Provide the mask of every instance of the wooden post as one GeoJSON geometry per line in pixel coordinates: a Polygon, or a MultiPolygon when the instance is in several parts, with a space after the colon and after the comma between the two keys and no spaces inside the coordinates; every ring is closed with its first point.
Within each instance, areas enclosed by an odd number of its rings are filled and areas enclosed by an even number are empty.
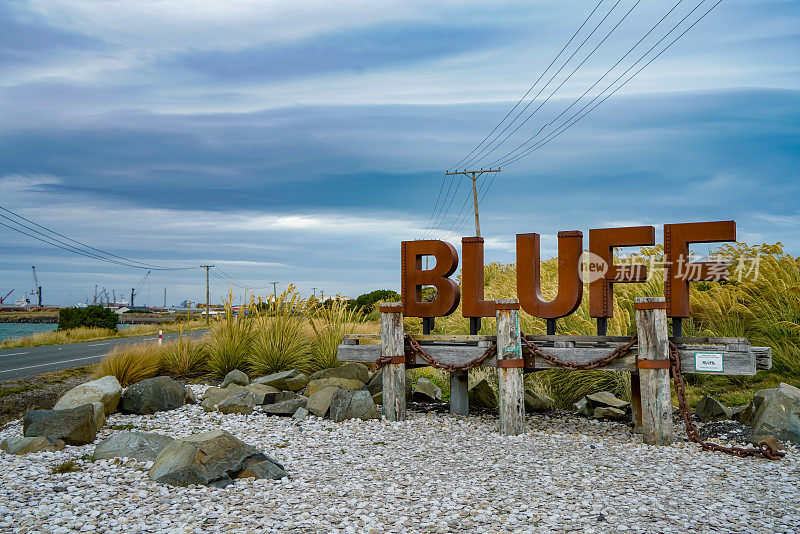
{"type": "Polygon", "coordinates": [[[525,432],[524,421],[525,417],[522,349],[520,337],[519,312],[519,301],[515,299],[496,300],[497,342],[497,352],[500,405],[500,433],[506,435],[518,435],[525,432]]]}
{"type": "Polygon", "coordinates": [[[644,443],[652,445],[667,445],[672,443],[674,439],[669,369],[669,345],[665,299],[661,297],[642,297],[635,299],[636,319],[638,335],[640,388],[641,392],[642,426],[644,443]]]}
{"type": "Polygon", "coordinates": [[[450,410],[452,414],[461,415],[469,415],[468,388],[468,371],[455,371],[450,374],[450,410]]]}
{"type": "Polygon", "coordinates": [[[631,397],[632,419],[634,424],[633,433],[642,434],[642,413],[641,394],[640,377],[637,372],[631,372],[631,397]]]}
{"type": "Polygon", "coordinates": [[[380,303],[381,327],[381,355],[385,357],[393,357],[398,359],[398,363],[390,363],[384,366],[382,375],[383,383],[383,413],[388,421],[406,421],[405,374],[406,367],[405,360],[402,303],[380,303]]]}

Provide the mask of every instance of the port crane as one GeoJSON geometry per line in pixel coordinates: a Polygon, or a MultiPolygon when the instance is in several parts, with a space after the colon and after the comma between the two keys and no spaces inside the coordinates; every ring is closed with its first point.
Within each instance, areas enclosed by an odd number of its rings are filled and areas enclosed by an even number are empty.
{"type": "Polygon", "coordinates": [[[0,304],[4,303],[5,299],[9,297],[14,291],[14,289],[12,289],[1,298],[0,299],[0,304]]]}
{"type": "Polygon", "coordinates": [[[31,292],[31,296],[38,296],[38,306],[42,308],[42,288],[38,280],[36,272],[36,267],[32,265],[34,288],[31,292]]]}

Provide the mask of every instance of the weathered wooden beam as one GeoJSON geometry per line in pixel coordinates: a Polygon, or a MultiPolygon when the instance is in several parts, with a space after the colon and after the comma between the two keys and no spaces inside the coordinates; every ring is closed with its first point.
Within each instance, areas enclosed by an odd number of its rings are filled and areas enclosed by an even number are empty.
{"type": "MultiPolygon", "coordinates": [[[[596,343],[626,343],[630,338],[626,336],[567,335],[527,335],[526,338],[532,341],[552,343],[558,341],[566,341],[589,344],[596,343]]],[[[415,334],[414,338],[422,344],[430,342],[447,342],[458,343],[482,341],[496,341],[496,335],[453,335],[433,334],[429,335],[415,334]]],[[[711,337],[678,337],[669,339],[678,345],[708,345],[749,344],[747,338],[711,337]]],[[[381,338],[380,334],[373,334],[364,333],[360,334],[346,334],[343,339],[353,339],[363,341],[372,341],[379,342],[381,338]]]]}
{"type": "MultiPolygon", "coordinates": [[[[639,372],[641,396],[643,442],[650,445],[667,445],[674,442],[669,368],[648,368],[640,365],[639,372]]],[[[656,307],[666,302],[663,297],[640,297],[635,299],[635,309],[639,350],[639,360],[653,364],[669,364],[669,346],[666,307],[656,307]]]]}
{"type": "Polygon", "coordinates": [[[519,435],[525,432],[525,417],[523,371],[522,366],[514,367],[516,361],[522,364],[522,347],[520,338],[519,311],[519,303],[517,299],[496,300],[497,350],[500,409],[500,433],[506,435],[519,435]]]}
{"type": "MultiPolygon", "coordinates": [[[[398,363],[389,363],[383,369],[383,413],[388,421],[406,421],[405,372],[405,361],[398,363]]],[[[402,303],[381,303],[380,307],[381,325],[381,344],[379,348],[383,357],[404,357],[405,353],[403,327],[402,303]]]]}
{"type": "MultiPolygon", "coordinates": [[[[771,369],[771,349],[767,347],[752,347],[747,351],[727,351],[721,346],[698,346],[679,349],[682,373],[738,375],[745,376],[754,375],[757,369],[771,369]],[[695,352],[723,352],[724,372],[699,371],[695,369],[695,352]]],[[[481,355],[486,348],[470,345],[425,345],[423,349],[440,362],[448,364],[463,365],[481,355]]],[[[607,354],[620,344],[611,344],[607,347],[548,347],[543,349],[546,353],[551,354],[563,360],[583,363],[607,354]]],[[[380,345],[339,345],[338,360],[366,363],[374,363],[381,355],[380,345]]],[[[634,349],[627,355],[600,369],[635,372],[635,358],[638,350],[634,349]]],[[[535,369],[547,369],[553,367],[541,358],[535,358],[535,369]]],[[[496,359],[492,357],[484,362],[484,366],[496,366],[496,359]]],[[[414,364],[425,365],[425,361],[417,357],[414,364]]],[[[523,354],[528,354],[526,348],[523,354]]]]}
{"type": "Polygon", "coordinates": [[[752,347],[752,350],[755,356],[757,370],[767,370],[772,368],[772,351],[771,347],[752,347]]]}

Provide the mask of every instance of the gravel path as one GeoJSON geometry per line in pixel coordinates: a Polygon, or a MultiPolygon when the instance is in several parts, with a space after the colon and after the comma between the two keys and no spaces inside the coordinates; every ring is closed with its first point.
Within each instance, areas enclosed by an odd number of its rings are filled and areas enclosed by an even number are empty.
{"type": "MultiPolygon", "coordinates": [[[[293,479],[278,481],[239,480],[224,490],[201,487],[179,488],[152,483],[147,476],[147,464],[121,460],[93,461],[79,458],[92,453],[94,446],[68,447],[61,452],[14,456],[0,452],[0,532],[21,532],[447,532],[800,532],[800,448],[792,446],[784,460],[743,459],[700,451],[696,445],[681,442],[669,447],[647,447],[623,425],[567,416],[550,417],[537,415],[528,417],[529,434],[518,437],[500,437],[495,416],[461,418],[447,415],[411,413],[409,422],[352,421],[339,424],[315,418],[299,422],[258,413],[248,416],[206,413],[198,406],[186,406],[179,410],[148,416],[111,415],[99,438],[107,437],[123,424],[176,437],[221,428],[258,447],[286,466],[293,479]],[[53,475],[53,466],[74,458],[81,471],[53,475]]],[[[0,430],[0,436],[20,435],[21,423],[17,421],[0,430]]]]}

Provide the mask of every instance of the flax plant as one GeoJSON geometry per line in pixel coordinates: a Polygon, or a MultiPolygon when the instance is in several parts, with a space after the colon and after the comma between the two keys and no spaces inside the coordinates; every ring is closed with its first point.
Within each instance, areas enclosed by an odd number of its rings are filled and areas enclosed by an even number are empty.
{"type": "Polygon", "coordinates": [[[305,317],[311,304],[310,299],[303,299],[294,286],[292,284],[276,298],[270,296],[265,303],[262,299],[250,309],[258,309],[258,315],[254,319],[255,324],[252,349],[248,357],[249,368],[253,376],[259,376],[296,368],[307,372],[309,366],[310,344],[310,334],[305,317]]]}
{"type": "Polygon", "coordinates": [[[310,349],[309,371],[314,371],[325,368],[336,367],[342,363],[337,360],[337,349],[341,342],[344,335],[354,333],[364,333],[377,330],[373,325],[366,323],[361,310],[355,310],[348,307],[346,302],[338,297],[332,300],[329,306],[317,304],[309,312],[308,319],[314,335],[310,349]]]}
{"type": "Polygon", "coordinates": [[[216,377],[223,377],[229,372],[236,369],[248,372],[248,360],[253,347],[254,337],[254,322],[249,313],[250,311],[246,305],[241,307],[238,315],[234,315],[233,304],[234,297],[231,290],[224,306],[225,312],[225,318],[212,326],[210,340],[208,347],[208,365],[209,374],[216,377]]]}

